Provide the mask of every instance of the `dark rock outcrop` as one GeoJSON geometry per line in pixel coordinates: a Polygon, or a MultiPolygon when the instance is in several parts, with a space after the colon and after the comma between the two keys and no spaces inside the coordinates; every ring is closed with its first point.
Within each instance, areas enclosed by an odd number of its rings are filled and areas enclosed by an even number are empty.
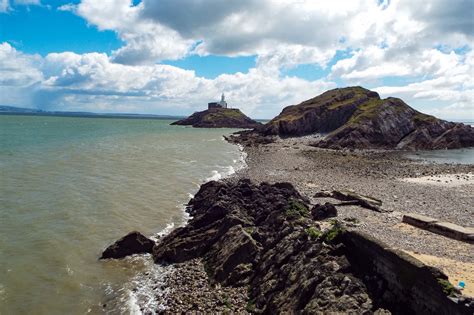
{"type": "MultiPolygon", "coordinates": [[[[359,251],[351,240],[351,234],[345,235],[344,229],[337,223],[329,230],[324,233],[320,231],[318,223],[312,220],[308,200],[299,194],[291,184],[285,183],[255,185],[247,180],[222,182],[209,182],[201,186],[200,190],[189,203],[187,210],[193,217],[186,226],[176,229],[153,247],[153,259],[158,263],[169,263],[182,262],[197,258],[202,258],[211,282],[218,282],[228,286],[248,286],[250,302],[247,309],[257,313],[272,314],[284,312],[323,313],[375,313],[386,309],[409,314],[424,307],[428,312],[439,303],[446,303],[445,310],[465,310],[464,306],[456,304],[444,295],[439,295],[443,288],[433,288],[438,300],[430,305],[421,291],[416,291],[416,298],[411,298],[405,294],[399,300],[401,304],[396,304],[401,293],[388,282],[397,281],[391,273],[398,267],[390,265],[391,255],[383,263],[387,272],[383,270],[365,269],[357,259],[359,251]],[[385,292],[372,284],[383,283],[385,292]],[[420,307],[415,306],[416,299],[424,299],[420,307]]],[[[436,278],[444,279],[440,271],[424,275],[431,285],[437,286],[436,278]]],[[[376,251],[384,249],[380,246],[374,245],[376,251]]],[[[357,244],[363,242],[356,238],[357,244]]]]}
{"type": "Polygon", "coordinates": [[[382,204],[382,201],[378,199],[369,196],[365,196],[349,190],[335,190],[331,192],[329,191],[323,191],[319,192],[314,195],[315,198],[332,198],[343,201],[343,203],[336,204],[339,206],[350,205],[356,205],[372,210],[379,212],[383,212],[386,211],[381,208],[382,204]]]}
{"type": "Polygon", "coordinates": [[[327,202],[323,205],[319,204],[315,205],[311,210],[312,218],[315,220],[324,220],[324,219],[337,216],[337,211],[336,207],[332,204],[327,202]]]}
{"type": "Polygon", "coordinates": [[[442,120],[419,112],[409,106],[400,99],[390,97],[382,100],[377,93],[360,87],[349,87],[331,90],[298,105],[288,106],[276,117],[260,128],[256,128],[256,133],[266,136],[296,137],[318,133],[326,135],[321,139],[315,142],[315,146],[334,149],[347,148],[370,149],[370,148],[415,150],[428,149],[450,149],[474,146],[474,130],[471,126],[442,120]]]}
{"type": "Polygon", "coordinates": [[[116,242],[105,249],[100,258],[101,259],[106,259],[111,258],[116,259],[123,258],[130,255],[137,254],[152,253],[153,246],[155,245],[155,242],[149,239],[140,233],[135,231],[130,233],[118,240],[116,242]]]}
{"type": "Polygon", "coordinates": [[[249,118],[238,109],[219,108],[215,108],[199,112],[196,112],[187,118],[174,122],[170,125],[189,125],[200,128],[249,128],[247,129],[255,128],[261,125],[261,124],[249,118]]]}

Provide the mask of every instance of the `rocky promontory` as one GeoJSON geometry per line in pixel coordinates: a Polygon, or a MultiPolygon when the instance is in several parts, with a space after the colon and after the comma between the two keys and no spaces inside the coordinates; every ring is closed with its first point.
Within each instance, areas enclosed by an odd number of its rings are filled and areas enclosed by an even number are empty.
{"type": "Polygon", "coordinates": [[[263,137],[279,136],[284,137],[296,137],[318,134],[313,144],[318,147],[335,149],[346,148],[369,149],[402,149],[406,150],[433,149],[450,149],[474,146],[474,128],[468,125],[441,120],[429,115],[424,114],[414,109],[398,98],[390,97],[382,100],[377,93],[360,87],[348,87],[330,90],[316,97],[295,105],[286,107],[279,115],[251,134],[247,133],[242,136],[243,142],[247,139],[259,139],[263,137]]]}
{"type": "Polygon", "coordinates": [[[249,129],[259,127],[261,124],[253,120],[244,114],[239,109],[221,108],[212,108],[207,110],[196,112],[187,118],[174,122],[170,125],[188,125],[199,128],[244,128],[249,129]]]}
{"type": "MultiPolygon", "coordinates": [[[[320,221],[325,215],[321,216],[321,205],[313,205],[289,183],[262,183],[257,185],[245,179],[216,182],[212,181],[202,185],[195,197],[188,202],[187,212],[193,217],[186,226],[178,228],[157,242],[152,252],[155,262],[161,264],[179,264],[190,262],[191,269],[199,273],[199,268],[193,267],[196,260],[202,261],[209,282],[215,287],[244,289],[234,293],[240,295],[247,291],[246,312],[267,314],[290,313],[312,313],[403,314],[426,313],[453,314],[471,314],[474,306],[471,300],[460,296],[459,291],[449,284],[447,276],[435,268],[428,267],[407,255],[397,251],[361,232],[348,230],[338,221],[327,222],[320,221]]],[[[200,293],[185,290],[186,294],[169,310],[173,312],[190,312],[202,310],[199,301],[192,299],[200,293]]],[[[222,304],[230,311],[242,311],[242,301],[238,300],[239,306],[232,304],[236,297],[226,296],[222,304]]],[[[174,282],[186,283],[185,279],[180,278],[174,282]]],[[[198,277],[189,274],[201,282],[204,275],[198,277]]],[[[210,313],[214,309],[204,309],[210,313]]]]}

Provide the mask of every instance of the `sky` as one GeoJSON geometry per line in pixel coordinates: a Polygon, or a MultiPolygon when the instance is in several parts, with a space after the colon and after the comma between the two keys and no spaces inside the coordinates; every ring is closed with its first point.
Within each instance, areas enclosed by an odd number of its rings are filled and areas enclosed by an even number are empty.
{"type": "Polygon", "coordinates": [[[286,106],[299,103],[332,88],[359,85],[376,91],[383,97],[399,97],[416,109],[445,119],[474,120],[474,0],[338,0],[326,1],[302,0],[0,0],[0,104],[46,110],[143,113],[186,115],[206,108],[208,102],[218,100],[223,91],[229,104],[254,118],[272,118],[286,106]]]}

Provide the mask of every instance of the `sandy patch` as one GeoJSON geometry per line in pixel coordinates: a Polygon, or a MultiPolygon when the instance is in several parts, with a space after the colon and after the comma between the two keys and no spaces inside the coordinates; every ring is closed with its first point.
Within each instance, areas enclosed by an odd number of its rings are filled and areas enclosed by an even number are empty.
{"type": "Polygon", "coordinates": [[[417,253],[409,251],[404,250],[405,252],[421,261],[425,264],[431,266],[436,267],[443,271],[449,278],[449,280],[455,287],[461,280],[465,282],[465,288],[466,289],[462,290],[463,295],[474,297],[474,262],[461,262],[446,258],[442,258],[425,254],[417,253]]]}
{"type": "Polygon", "coordinates": [[[474,185],[474,173],[461,173],[457,174],[442,174],[430,176],[426,176],[411,178],[406,178],[400,179],[405,182],[412,183],[427,185],[432,185],[450,187],[456,187],[464,185],[474,185]]]}

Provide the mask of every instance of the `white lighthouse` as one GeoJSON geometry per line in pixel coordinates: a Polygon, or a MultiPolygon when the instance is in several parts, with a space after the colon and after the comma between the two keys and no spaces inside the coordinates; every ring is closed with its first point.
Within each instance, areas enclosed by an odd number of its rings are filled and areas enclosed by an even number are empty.
{"type": "Polygon", "coordinates": [[[225,96],[224,93],[222,93],[220,102],[214,102],[208,103],[208,109],[224,108],[228,108],[227,103],[225,100],[225,96]]]}
{"type": "Polygon", "coordinates": [[[221,102],[220,100],[219,105],[223,106],[221,107],[223,108],[227,108],[227,102],[225,100],[225,96],[223,92],[221,96],[221,102]]]}

